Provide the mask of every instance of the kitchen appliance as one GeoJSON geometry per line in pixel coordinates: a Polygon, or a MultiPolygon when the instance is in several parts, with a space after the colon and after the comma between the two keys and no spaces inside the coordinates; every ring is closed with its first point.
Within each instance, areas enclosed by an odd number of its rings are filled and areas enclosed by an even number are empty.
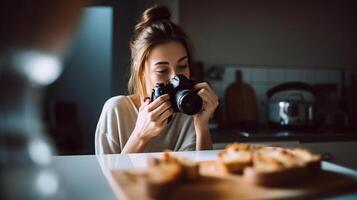
{"type": "Polygon", "coordinates": [[[314,91],[312,86],[308,84],[299,82],[288,82],[286,83],[280,84],[268,90],[266,93],[268,99],[267,110],[269,124],[274,127],[297,128],[311,127],[314,125],[315,117],[315,112],[314,91]],[[313,97],[309,99],[308,97],[313,97]]]}

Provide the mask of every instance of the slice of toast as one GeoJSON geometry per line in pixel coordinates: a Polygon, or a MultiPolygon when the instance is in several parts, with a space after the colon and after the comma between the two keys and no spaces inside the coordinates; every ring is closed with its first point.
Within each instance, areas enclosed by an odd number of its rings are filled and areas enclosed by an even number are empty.
{"type": "Polygon", "coordinates": [[[162,199],[166,198],[175,187],[186,182],[198,180],[199,176],[199,164],[183,157],[174,155],[167,151],[160,157],[152,157],[148,158],[148,168],[143,171],[138,171],[130,170],[122,172],[121,173],[122,178],[128,180],[128,182],[131,182],[138,186],[138,192],[142,192],[143,196],[146,196],[155,199],[162,199]]]}
{"type": "Polygon", "coordinates": [[[312,152],[306,149],[298,148],[294,148],[296,149],[291,149],[291,150],[294,154],[298,156],[302,159],[303,159],[307,167],[314,172],[317,170],[321,169],[321,161],[322,159],[320,155],[312,153],[312,152]]]}
{"type": "Polygon", "coordinates": [[[269,186],[283,186],[293,184],[305,179],[309,176],[316,172],[320,169],[320,161],[321,159],[319,155],[313,154],[306,150],[302,149],[287,149],[276,147],[267,147],[254,151],[253,156],[253,166],[244,169],[244,178],[249,182],[260,185],[269,186]]]}
{"type": "Polygon", "coordinates": [[[168,152],[170,151],[165,151],[162,157],[160,158],[150,158],[148,159],[148,163],[149,167],[152,166],[159,166],[165,164],[173,163],[180,166],[182,170],[182,179],[188,181],[194,181],[198,179],[199,177],[199,164],[181,156],[173,155],[168,152]]]}
{"type": "Polygon", "coordinates": [[[305,149],[298,148],[292,149],[286,149],[278,147],[267,147],[254,151],[253,158],[253,163],[255,170],[262,172],[278,171],[290,168],[303,167],[303,168],[308,167],[314,163],[318,163],[321,161],[321,157],[319,155],[311,153],[311,152],[305,149]]]}
{"type": "Polygon", "coordinates": [[[120,176],[121,184],[130,184],[135,185],[137,191],[139,195],[137,196],[129,196],[123,195],[123,199],[143,199],[139,197],[148,197],[144,199],[162,199],[170,193],[175,186],[181,182],[183,170],[182,170],[181,166],[174,163],[166,163],[150,167],[144,171],[140,170],[128,170],[117,172],[118,171],[111,172],[116,176],[120,176]]]}
{"type": "Polygon", "coordinates": [[[229,145],[221,152],[219,152],[218,157],[218,161],[221,166],[221,168],[225,170],[228,173],[235,173],[240,174],[243,172],[244,168],[252,165],[252,158],[253,152],[254,150],[262,148],[264,146],[258,145],[253,145],[241,143],[234,143],[229,145]]]}
{"type": "Polygon", "coordinates": [[[180,183],[183,177],[183,170],[182,166],[177,164],[178,163],[162,163],[162,164],[151,167],[148,169],[145,175],[145,179],[142,181],[144,189],[147,195],[151,197],[161,197],[165,196],[170,193],[170,192],[175,186],[176,185],[180,183]]]}

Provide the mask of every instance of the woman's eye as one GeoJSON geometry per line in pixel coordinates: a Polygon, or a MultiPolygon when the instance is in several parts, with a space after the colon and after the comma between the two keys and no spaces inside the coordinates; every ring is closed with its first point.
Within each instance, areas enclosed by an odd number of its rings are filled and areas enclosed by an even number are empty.
{"type": "Polygon", "coordinates": [[[169,70],[165,69],[161,70],[157,70],[156,72],[161,75],[162,74],[167,74],[169,70]]]}
{"type": "Polygon", "coordinates": [[[182,70],[188,67],[186,66],[188,65],[181,65],[176,67],[179,69],[183,69],[182,70]]]}

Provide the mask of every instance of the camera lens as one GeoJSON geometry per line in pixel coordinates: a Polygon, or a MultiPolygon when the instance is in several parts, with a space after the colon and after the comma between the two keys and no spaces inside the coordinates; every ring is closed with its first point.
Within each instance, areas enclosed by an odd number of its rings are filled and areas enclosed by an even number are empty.
{"type": "Polygon", "coordinates": [[[191,115],[197,114],[201,109],[203,103],[201,97],[193,90],[182,90],[176,93],[176,100],[177,106],[179,110],[180,111],[186,114],[191,115]]]}

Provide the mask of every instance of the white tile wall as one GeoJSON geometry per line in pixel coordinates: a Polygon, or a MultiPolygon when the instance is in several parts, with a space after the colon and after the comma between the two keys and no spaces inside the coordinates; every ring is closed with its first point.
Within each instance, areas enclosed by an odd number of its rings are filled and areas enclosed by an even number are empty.
{"type": "Polygon", "coordinates": [[[311,84],[314,84],[315,82],[315,70],[308,69],[304,69],[302,70],[301,71],[301,81],[304,82],[311,84]]]}
{"type": "Polygon", "coordinates": [[[268,71],[268,81],[271,83],[279,84],[285,82],[285,73],[284,69],[271,69],[266,71],[268,71]]]}
{"type": "Polygon", "coordinates": [[[228,85],[229,84],[223,85],[222,84],[220,81],[211,81],[209,82],[211,87],[215,92],[218,97],[223,97],[224,95],[224,90],[228,85]]]}
{"type": "Polygon", "coordinates": [[[264,83],[268,82],[268,70],[265,68],[252,68],[252,83],[259,83],[264,82],[264,83]]]}
{"type": "Polygon", "coordinates": [[[259,117],[260,121],[263,122],[266,120],[266,106],[265,106],[267,102],[266,92],[269,88],[269,86],[264,84],[253,84],[252,86],[256,94],[257,100],[257,105],[259,117]]]}
{"type": "Polygon", "coordinates": [[[329,81],[329,74],[328,70],[324,70],[321,69],[317,70],[315,72],[315,77],[316,83],[328,83],[329,81]]]}
{"type": "Polygon", "coordinates": [[[299,69],[286,69],[285,72],[285,80],[288,82],[296,82],[301,81],[302,77],[302,71],[299,69]]]}
{"type": "Polygon", "coordinates": [[[328,70],[328,81],[333,83],[337,83],[337,84],[341,82],[342,74],[341,75],[340,71],[336,70],[328,70]]]}
{"type": "Polygon", "coordinates": [[[253,87],[256,94],[258,100],[259,99],[261,101],[265,101],[266,99],[266,92],[269,88],[269,86],[264,84],[253,84],[252,87],[253,87]]]}
{"type": "Polygon", "coordinates": [[[235,80],[235,73],[237,69],[238,71],[238,68],[236,67],[225,67],[223,78],[222,85],[223,89],[224,89],[235,80]]]}

